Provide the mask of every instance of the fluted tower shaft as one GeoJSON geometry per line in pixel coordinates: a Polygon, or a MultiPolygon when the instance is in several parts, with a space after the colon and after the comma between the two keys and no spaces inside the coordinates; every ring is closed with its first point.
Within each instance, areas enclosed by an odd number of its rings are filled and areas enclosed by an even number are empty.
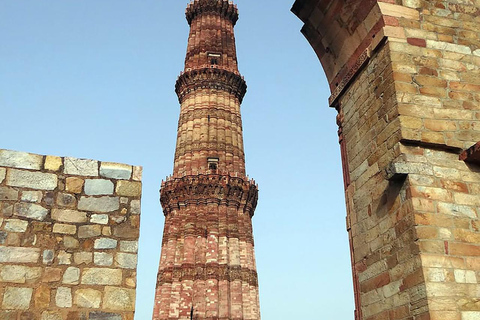
{"type": "Polygon", "coordinates": [[[187,6],[186,15],[190,30],[184,70],[178,78],[175,88],[181,106],[173,175],[162,183],[160,199],[165,216],[165,224],[157,283],[153,320],[190,319],[193,313],[193,319],[236,319],[260,320],[257,273],[255,264],[252,220],[258,197],[258,191],[255,182],[246,178],[240,105],[246,92],[246,85],[238,70],[235,44],[234,27],[238,17],[237,7],[228,0],[194,0],[187,6]]]}

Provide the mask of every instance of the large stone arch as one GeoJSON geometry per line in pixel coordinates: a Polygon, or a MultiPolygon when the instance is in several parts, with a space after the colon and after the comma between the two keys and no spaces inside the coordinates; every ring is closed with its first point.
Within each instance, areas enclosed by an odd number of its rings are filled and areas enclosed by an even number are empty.
{"type": "Polygon", "coordinates": [[[356,309],[356,319],[416,319],[467,320],[480,319],[480,231],[480,170],[476,145],[480,137],[480,1],[472,0],[297,0],[291,10],[305,23],[302,31],[321,61],[332,93],[328,103],[340,113],[337,118],[344,171],[348,231],[350,236],[356,309]]]}

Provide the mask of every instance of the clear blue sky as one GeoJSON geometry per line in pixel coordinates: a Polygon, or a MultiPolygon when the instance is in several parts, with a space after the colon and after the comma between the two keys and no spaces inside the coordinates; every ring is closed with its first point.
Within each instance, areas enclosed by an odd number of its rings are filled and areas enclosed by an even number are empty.
{"type": "MultiPolygon", "coordinates": [[[[133,0],[0,0],[0,148],[142,165],[144,170],[136,320],[151,319],[154,291],[164,219],[158,198],[161,179],[172,172],[179,107],[173,84],[183,67],[189,27],[183,15],[187,1],[133,0]]],[[[253,222],[260,290],[262,320],[292,319],[353,320],[353,295],[347,234],[345,228],[345,210],[341,166],[335,120],[336,112],[328,107],[329,90],[321,66],[312,49],[299,31],[303,24],[289,11],[294,0],[236,0],[241,14],[236,30],[239,67],[249,86],[242,107],[247,173],[258,182],[260,189],[259,202],[253,222]]]]}

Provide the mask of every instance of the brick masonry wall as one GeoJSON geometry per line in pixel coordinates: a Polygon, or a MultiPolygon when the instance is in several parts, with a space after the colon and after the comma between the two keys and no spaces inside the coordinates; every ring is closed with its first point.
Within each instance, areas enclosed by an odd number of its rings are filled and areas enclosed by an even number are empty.
{"type": "Polygon", "coordinates": [[[326,72],[332,92],[330,104],[338,110],[347,204],[347,226],[351,242],[353,273],[357,309],[355,319],[480,320],[480,310],[478,297],[480,269],[479,223],[480,205],[480,166],[459,160],[459,154],[480,140],[479,129],[480,93],[480,5],[478,1],[464,0],[433,1],[415,0],[332,1],[296,0],[293,10],[306,24],[302,30],[321,60],[326,72]]]}
{"type": "Polygon", "coordinates": [[[65,157],[46,156],[6,150],[0,150],[0,319],[5,320],[78,320],[132,320],[134,315],[138,240],[139,232],[141,185],[141,167],[65,157]]]}

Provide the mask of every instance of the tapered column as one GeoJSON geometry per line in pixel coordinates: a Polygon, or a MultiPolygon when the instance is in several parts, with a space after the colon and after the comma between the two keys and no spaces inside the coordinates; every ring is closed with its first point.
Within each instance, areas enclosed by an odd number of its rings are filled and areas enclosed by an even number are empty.
{"type": "Polygon", "coordinates": [[[240,107],[247,85],[238,71],[233,28],[238,18],[238,10],[231,2],[224,0],[196,0],[189,4],[186,11],[187,20],[191,27],[184,70],[178,78],[175,89],[181,104],[173,175],[161,184],[161,202],[165,216],[165,225],[157,284],[153,319],[190,319],[193,311],[193,319],[260,319],[257,275],[254,254],[252,220],[258,197],[256,182],[246,179],[240,107]]]}

